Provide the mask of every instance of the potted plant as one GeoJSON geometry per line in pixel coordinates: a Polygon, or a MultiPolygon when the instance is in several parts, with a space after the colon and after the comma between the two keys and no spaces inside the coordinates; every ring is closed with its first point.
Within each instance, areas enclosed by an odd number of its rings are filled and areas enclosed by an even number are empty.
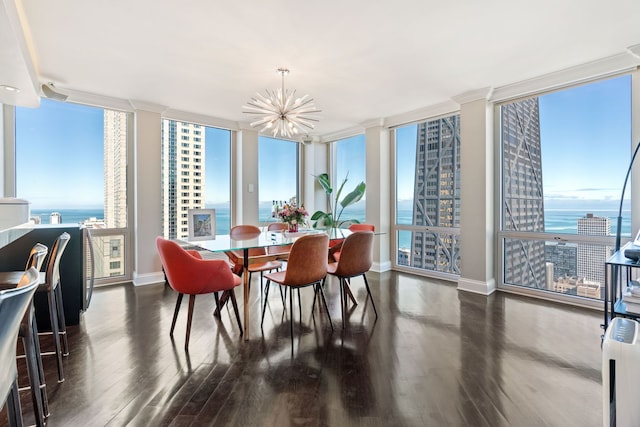
{"type": "Polygon", "coordinates": [[[348,174],[343,180],[333,198],[333,189],[329,177],[326,172],[315,177],[326,193],[329,205],[329,212],[317,211],[310,217],[313,222],[313,228],[337,228],[346,223],[359,223],[358,219],[349,219],[341,220],[342,213],[345,208],[356,203],[361,200],[365,193],[366,187],[365,183],[361,182],[340,201],[341,194],[348,179],[348,174]]]}

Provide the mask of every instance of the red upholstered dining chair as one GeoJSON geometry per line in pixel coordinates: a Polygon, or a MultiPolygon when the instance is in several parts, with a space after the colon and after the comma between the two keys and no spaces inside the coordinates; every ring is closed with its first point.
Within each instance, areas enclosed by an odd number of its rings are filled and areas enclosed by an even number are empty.
{"type": "MultiPolygon", "coordinates": [[[[249,277],[249,287],[251,283],[251,278],[253,273],[260,273],[260,290],[262,295],[263,283],[263,273],[281,269],[283,264],[279,261],[269,261],[265,262],[249,263],[248,267],[249,277]]],[[[255,236],[259,235],[261,231],[258,227],[251,225],[238,225],[231,228],[230,235],[232,239],[254,238],[255,236]]],[[[233,266],[234,273],[241,275],[243,272],[243,255],[242,251],[228,251],[226,253],[233,266]]],[[[267,248],[253,248],[249,250],[249,258],[254,257],[267,255],[267,248]]]]}
{"type": "MultiPolygon", "coordinates": [[[[376,227],[372,224],[368,224],[354,223],[349,226],[349,230],[353,232],[358,231],[370,231],[374,232],[376,227]]],[[[329,261],[338,261],[340,257],[340,253],[342,244],[342,242],[339,242],[335,245],[331,246],[329,254],[330,254],[329,261]]]]}
{"type": "Polygon", "coordinates": [[[329,275],[335,276],[339,279],[340,285],[341,305],[343,321],[343,329],[345,322],[345,299],[347,291],[351,294],[349,290],[349,280],[354,277],[361,276],[363,277],[367,292],[372,304],[377,319],[377,311],[373,300],[365,273],[370,270],[373,260],[373,241],[374,235],[373,231],[357,231],[347,237],[343,242],[340,256],[338,262],[330,263],[327,271],[329,275]]]}
{"type": "MultiPolygon", "coordinates": [[[[183,295],[189,295],[189,303],[185,344],[185,350],[188,350],[195,298],[198,294],[216,293],[221,291],[226,292],[231,300],[241,335],[243,331],[236,301],[234,288],[242,284],[241,279],[232,273],[226,261],[213,259],[208,260],[202,259],[198,251],[186,251],[175,242],[157,236],[156,244],[162,264],[170,285],[178,294],[170,332],[172,338],[183,295]]],[[[216,294],[216,304],[219,302],[216,294]]]]}
{"type": "MultiPolygon", "coordinates": [[[[326,257],[329,237],[324,233],[313,234],[305,235],[297,239],[293,244],[289,255],[287,269],[283,271],[265,274],[265,278],[283,286],[289,287],[290,319],[290,324],[292,351],[293,353],[293,288],[298,289],[309,286],[314,286],[315,292],[320,292],[324,303],[326,312],[333,331],[333,327],[321,283],[326,276],[327,272],[327,255],[326,257]]],[[[263,310],[261,325],[264,320],[264,315],[266,306],[266,302],[268,295],[266,295],[263,310]]]]}

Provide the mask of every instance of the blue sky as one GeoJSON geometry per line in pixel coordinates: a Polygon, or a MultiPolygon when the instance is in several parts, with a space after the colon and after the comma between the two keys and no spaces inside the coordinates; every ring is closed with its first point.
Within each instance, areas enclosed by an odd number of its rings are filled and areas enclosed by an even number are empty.
{"type": "MultiPolygon", "coordinates": [[[[614,206],[619,197],[630,154],[631,120],[630,75],[539,96],[543,165],[543,179],[546,209],[614,206]]],[[[17,108],[16,118],[17,154],[17,196],[30,200],[32,208],[94,208],[103,206],[103,109],[58,102],[43,99],[39,109],[17,108]]],[[[297,151],[296,143],[261,136],[259,146],[260,165],[259,175],[260,201],[283,200],[295,195],[295,166],[297,151]]],[[[229,167],[230,131],[206,127],[206,204],[227,203],[229,199],[229,167]]],[[[397,128],[397,148],[398,200],[411,200],[413,196],[416,132],[416,124],[397,128]]],[[[337,142],[337,176],[332,178],[339,182],[349,172],[346,191],[350,191],[359,181],[365,181],[364,134],[337,142]]]]}

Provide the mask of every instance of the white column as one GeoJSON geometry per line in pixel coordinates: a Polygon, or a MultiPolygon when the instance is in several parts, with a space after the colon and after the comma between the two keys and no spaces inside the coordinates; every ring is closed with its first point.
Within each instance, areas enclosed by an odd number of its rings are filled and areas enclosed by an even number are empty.
{"type": "Polygon", "coordinates": [[[309,219],[315,211],[320,210],[326,211],[328,209],[326,195],[323,189],[317,182],[315,177],[329,171],[329,151],[330,145],[319,142],[315,142],[310,144],[300,146],[301,153],[300,188],[300,199],[309,213],[309,219]]]}
{"type": "Polygon", "coordinates": [[[496,288],[494,265],[495,244],[494,193],[493,111],[487,100],[490,93],[489,88],[467,93],[453,99],[460,104],[461,142],[461,201],[460,220],[461,234],[460,243],[461,271],[457,289],[487,295],[494,292],[496,288]]]}
{"type": "Polygon", "coordinates": [[[162,207],[161,198],[161,113],[137,109],[134,114],[134,156],[133,160],[134,174],[134,189],[133,194],[134,222],[132,226],[134,238],[134,256],[133,279],[134,285],[139,285],[162,282],[164,278],[155,242],[156,237],[162,234],[161,211],[162,207]]]}
{"type": "Polygon", "coordinates": [[[235,221],[231,225],[247,224],[251,224],[255,225],[259,224],[259,206],[258,167],[258,132],[251,129],[243,129],[237,133],[236,144],[232,156],[235,160],[233,164],[234,168],[234,175],[236,183],[234,191],[235,197],[232,203],[234,204],[233,209],[235,221]]]}
{"type": "Polygon", "coordinates": [[[16,197],[16,188],[15,175],[16,171],[15,164],[15,108],[12,106],[0,104],[0,137],[2,137],[2,149],[0,149],[0,197],[16,197]]]}
{"type": "Polygon", "coordinates": [[[383,272],[391,269],[390,252],[390,219],[391,204],[390,149],[389,129],[384,128],[381,123],[375,123],[365,128],[366,154],[366,222],[374,224],[376,231],[381,233],[374,240],[374,250],[372,271],[383,272]]]}

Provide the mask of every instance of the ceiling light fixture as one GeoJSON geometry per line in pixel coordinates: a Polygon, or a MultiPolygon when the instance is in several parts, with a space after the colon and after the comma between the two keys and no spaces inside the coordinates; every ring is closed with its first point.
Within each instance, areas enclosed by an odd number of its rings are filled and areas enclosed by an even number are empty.
{"type": "Polygon", "coordinates": [[[289,91],[284,89],[284,76],[290,72],[285,68],[280,68],[276,71],[282,76],[282,84],[281,89],[272,91],[266,90],[266,97],[258,92],[244,107],[247,113],[259,118],[250,124],[253,128],[261,126],[260,132],[269,130],[275,138],[278,134],[289,138],[298,134],[306,134],[308,130],[314,130],[314,123],[319,121],[310,114],[322,112],[313,105],[313,99],[306,95],[300,98],[294,98],[295,90],[289,91]]]}
{"type": "Polygon", "coordinates": [[[8,85],[0,84],[0,89],[2,89],[8,92],[21,92],[19,91],[21,90],[16,87],[8,85]]]}

